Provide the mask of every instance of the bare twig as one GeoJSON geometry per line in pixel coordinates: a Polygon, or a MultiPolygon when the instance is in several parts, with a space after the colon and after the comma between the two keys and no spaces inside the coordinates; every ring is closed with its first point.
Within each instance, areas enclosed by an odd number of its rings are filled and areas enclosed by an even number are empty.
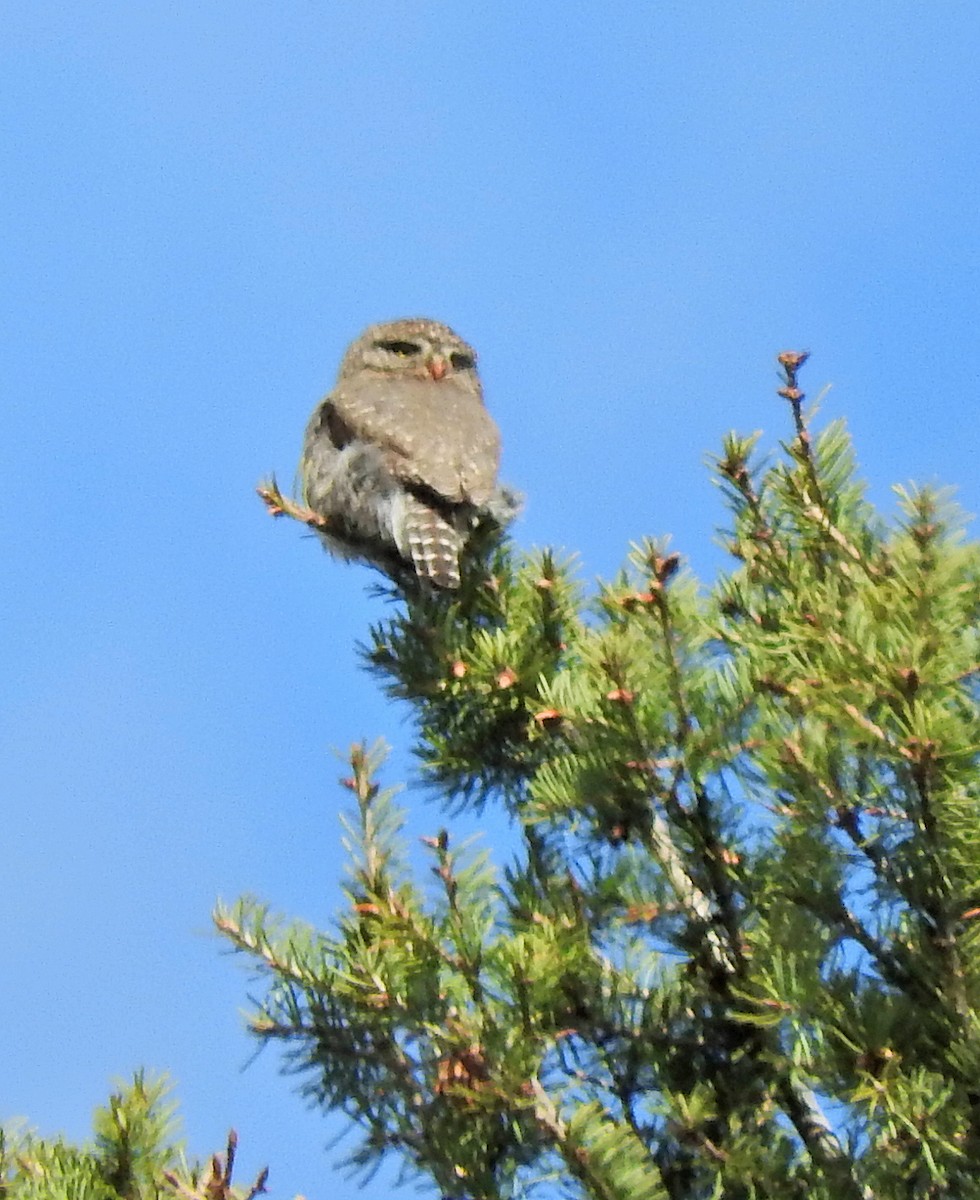
{"type": "Polygon", "coordinates": [[[318,530],[326,530],[329,526],[330,522],[307,506],[299,504],[284,495],[281,491],[274,477],[256,487],[256,491],[265,504],[269,514],[274,517],[287,516],[318,530]]]}
{"type": "MultiPolygon", "coordinates": [[[[237,1133],[231,1129],[228,1136],[224,1158],[219,1153],[212,1156],[209,1177],[202,1181],[199,1188],[193,1189],[180,1180],[175,1173],[168,1171],[163,1172],[164,1180],[182,1200],[237,1200],[232,1187],[232,1181],[237,1143],[237,1133]]],[[[245,1195],[243,1200],[252,1200],[267,1190],[268,1168],[263,1168],[245,1195]]]]}

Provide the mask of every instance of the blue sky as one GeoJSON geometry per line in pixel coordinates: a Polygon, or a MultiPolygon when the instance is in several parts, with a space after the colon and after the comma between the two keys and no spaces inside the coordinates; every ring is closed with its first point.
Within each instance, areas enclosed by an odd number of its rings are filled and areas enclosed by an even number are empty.
{"type": "MultiPolygon", "coordinates": [[[[810,348],[804,381],[812,396],[829,383],[823,415],[847,417],[873,500],[890,508],[890,484],[912,480],[955,483],[966,510],[979,511],[980,26],[974,1],[952,2],[559,3],[381,0],[368,4],[7,0],[0,56],[1,451],[3,468],[0,762],[3,826],[0,1113],[81,1138],[112,1080],[141,1065],[174,1073],[192,1149],[218,1149],[230,1124],[240,1131],[242,1177],[269,1161],[274,1197],[346,1193],[325,1145],[339,1125],[305,1109],[269,1052],[252,1064],[240,1017],[249,979],[209,932],[212,901],[253,891],[284,911],[328,924],[341,874],[337,748],[382,734],[396,747],[389,781],[410,773],[405,717],[358,668],[353,646],[379,612],[366,571],[333,562],[294,526],[268,520],[251,489],[270,470],[290,481],[307,413],[331,382],[343,345],[371,320],[421,313],[449,321],[479,348],[488,401],[504,432],[504,474],[529,497],[515,539],[579,551],[585,580],[615,571],[633,538],[666,533],[708,581],[723,563],[713,539],[725,515],[703,462],[729,428],[766,430],[767,445],[788,434],[787,414],[774,396],[776,351],[810,348]]],[[[442,818],[410,789],[413,832],[433,832],[442,818]]],[[[368,1200],[392,1195],[388,1173],[364,1189],[368,1200]]]]}

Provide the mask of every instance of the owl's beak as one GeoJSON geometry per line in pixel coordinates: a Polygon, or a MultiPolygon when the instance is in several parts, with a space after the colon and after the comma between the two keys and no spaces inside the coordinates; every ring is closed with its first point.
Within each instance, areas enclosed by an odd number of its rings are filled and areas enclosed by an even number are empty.
{"type": "Polygon", "coordinates": [[[434,356],[427,361],[427,370],[433,380],[439,381],[447,374],[449,367],[447,360],[441,356],[434,356]]]}

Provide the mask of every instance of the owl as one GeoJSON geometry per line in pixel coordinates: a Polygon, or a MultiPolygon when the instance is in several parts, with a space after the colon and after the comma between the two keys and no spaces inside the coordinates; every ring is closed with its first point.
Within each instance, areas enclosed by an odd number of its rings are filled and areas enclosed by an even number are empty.
{"type": "Polygon", "coordinates": [[[472,528],[485,514],[497,518],[507,503],[497,485],[501,438],[484,405],[474,350],[448,326],[426,318],[408,318],[371,326],[346,349],[334,388],[316,408],[306,430],[299,472],[303,502],[326,522],[321,535],[330,549],[344,558],[364,558],[398,578],[413,574],[438,588],[453,589],[460,585],[460,553],[472,528]]]}

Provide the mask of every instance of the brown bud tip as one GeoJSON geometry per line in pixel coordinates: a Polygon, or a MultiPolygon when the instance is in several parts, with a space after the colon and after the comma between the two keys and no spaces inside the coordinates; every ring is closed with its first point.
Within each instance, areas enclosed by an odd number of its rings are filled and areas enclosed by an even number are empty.
{"type": "Polygon", "coordinates": [[[533,720],[543,726],[553,725],[562,719],[562,713],[555,708],[541,710],[533,715],[533,720]]]}
{"type": "Polygon", "coordinates": [[[654,597],[652,592],[635,592],[629,593],[618,598],[617,603],[623,608],[628,611],[632,611],[639,607],[647,606],[653,602],[654,597]]]}
{"type": "Polygon", "coordinates": [[[451,672],[454,677],[458,679],[463,678],[467,672],[467,668],[464,662],[457,660],[452,663],[451,672]]]}
{"type": "Polygon", "coordinates": [[[502,670],[496,677],[496,684],[501,689],[505,689],[511,687],[517,680],[517,674],[509,667],[502,670]]]}
{"type": "Polygon", "coordinates": [[[679,553],[673,553],[662,557],[655,555],[651,564],[658,582],[663,583],[670,579],[678,570],[681,561],[679,553]]]}
{"type": "Polygon", "coordinates": [[[535,586],[538,590],[545,591],[552,589],[554,586],[554,581],[543,576],[536,581],[535,586]]]}
{"type": "Polygon", "coordinates": [[[803,392],[799,388],[793,387],[778,389],[777,394],[790,402],[797,402],[801,400],[803,396],[803,392]]]}
{"type": "Polygon", "coordinates": [[[627,704],[631,704],[635,699],[635,692],[624,688],[618,688],[610,691],[606,694],[606,698],[610,701],[627,704]]]}
{"type": "Polygon", "coordinates": [[[781,353],[776,357],[779,364],[790,371],[796,371],[805,364],[809,356],[809,351],[786,351],[781,353]]]}
{"type": "Polygon", "coordinates": [[[624,915],[626,920],[635,923],[646,923],[655,920],[660,914],[661,910],[656,904],[650,903],[639,904],[628,907],[624,915]]]}

